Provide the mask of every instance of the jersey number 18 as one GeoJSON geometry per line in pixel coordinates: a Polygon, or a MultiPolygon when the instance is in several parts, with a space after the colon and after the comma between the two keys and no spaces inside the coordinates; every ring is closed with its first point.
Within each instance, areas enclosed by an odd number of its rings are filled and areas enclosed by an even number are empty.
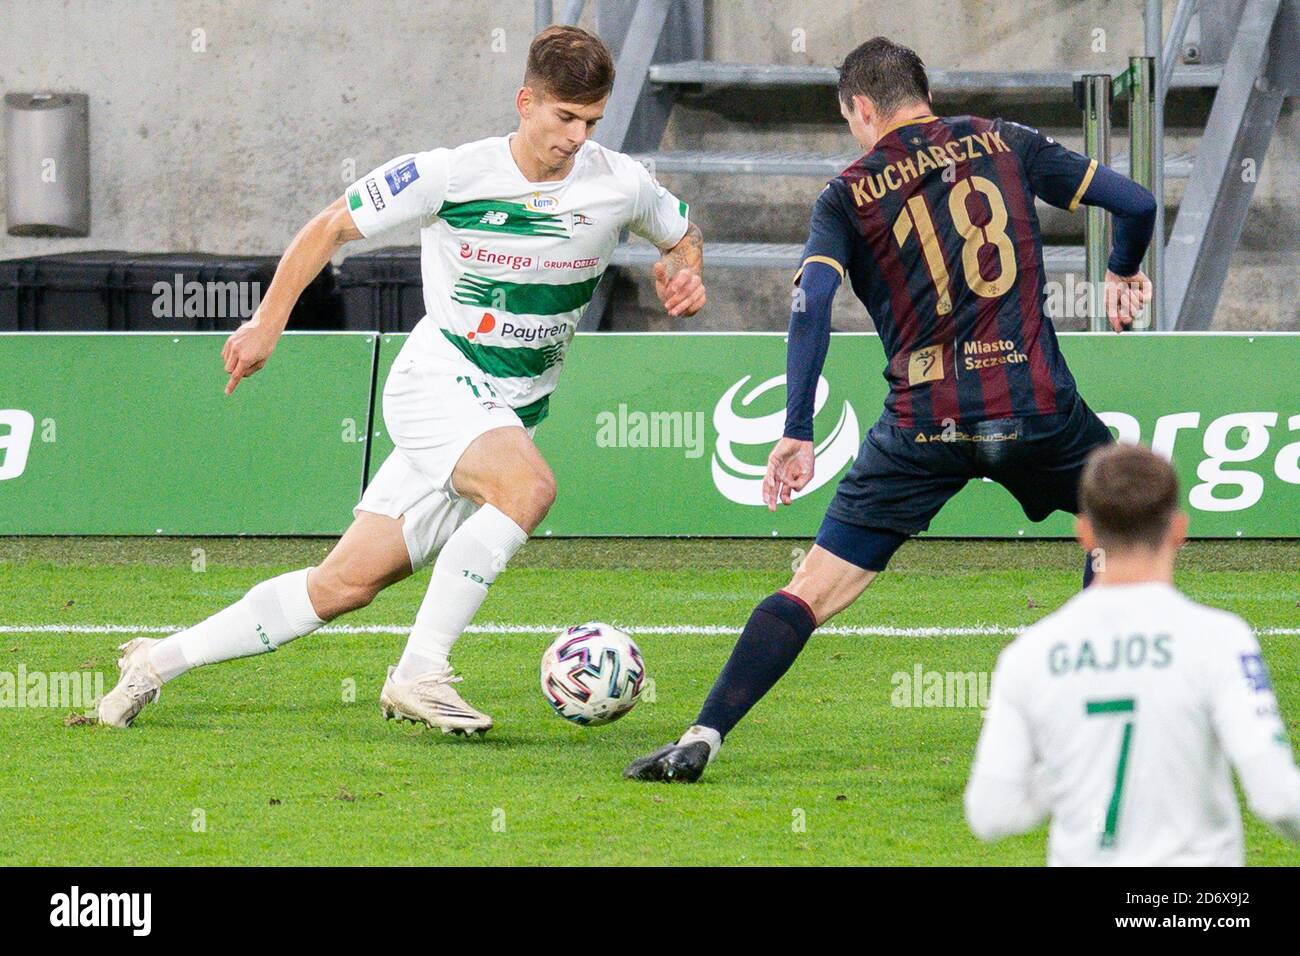
{"type": "MultiPolygon", "coordinates": [[[[1008,291],[1016,281],[1017,269],[1014,248],[1006,230],[1008,215],[1003,197],[995,183],[985,177],[973,176],[958,181],[949,193],[948,207],[952,221],[964,241],[962,252],[963,270],[968,287],[981,297],[996,298],[1008,291]],[[987,225],[977,226],[972,222],[966,203],[973,191],[987,198],[991,215],[987,225]],[[998,253],[999,273],[994,280],[985,279],[980,271],[979,252],[989,243],[994,245],[998,253]]],[[[923,195],[917,194],[910,198],[894,223],[893,234],[900,247],[904,246],[914,230],[918,235],[923,255],[937,293],[937,313],[944,316],[952,310],[949,275],[935,228],[923,195]]]]}

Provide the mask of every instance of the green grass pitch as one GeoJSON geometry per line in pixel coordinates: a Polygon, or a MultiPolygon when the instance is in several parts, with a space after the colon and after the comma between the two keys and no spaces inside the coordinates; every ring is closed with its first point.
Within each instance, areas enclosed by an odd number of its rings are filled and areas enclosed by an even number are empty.
{"type": "MultiPolygon", "coordinates": [[[[697,786],[644,785],[620,779],[627,761],[671,739],[690,722],[735,640],[731,634],[638,634],[655,692],[620,723],[588,730],[554,717],[538,689],[537,665],[550,634],[467,633],[454,653],[465,696],[498,721],[488,738],[468,741],[381,720],[376,701],[386,666],[397,660],[403,640],[399,633],[329,633],[309,636],[273,654],[194,671],[169,686],[129,732],[70,723],[67,708],[0,708],[0,863],[12,865],[285,864],[1041,864],[1046,830],[990,846],[977,842],[963,826],[961,796],[980,724],[978,707],[902,708],[891,705],[895,673],[990,671],[1009,635],[913,636],[816,635],[791,672],[730,737],[722,756],[697,786]]],[[[322,540],[0,539],[0,626],[55,625],[45,632],[0,632],[0,672],[99,670],[111,688],[121,634],[88,632],[94,625],[187,625],[228,604],[265,576],[319,561],[331,543],[322,540]]],[[[528,544],[494,587],[478,621],[522,625],[608,620],[633,631],[644,625],[742,625],[756,601],[786,582],[805,542],[681,540],[647,542],[538,540],[528,544]]],[[[906,545],[891,568],[836,625],[911,628],[1019,627],[1056,607],[1077,590],[1081,558],[1066,542],[919,542],[906,545]]],[[[1300,616],[1300,546],[1281,542],[1204,542],[1185,550],[1178,583],[1196,599],[1234,610],[1258,628],[1294,629],[1300,616]]],[[[1300,718],[1300,638],[1293,633],[1261,637],[1293,738],[1300,718]]],[[[339,623],[401,627],[411,621],[428,578],[425,571],[339,623]]],[[[1296,865],[1300,853],[1248,817],[1247,862],[1296,865]]]]}

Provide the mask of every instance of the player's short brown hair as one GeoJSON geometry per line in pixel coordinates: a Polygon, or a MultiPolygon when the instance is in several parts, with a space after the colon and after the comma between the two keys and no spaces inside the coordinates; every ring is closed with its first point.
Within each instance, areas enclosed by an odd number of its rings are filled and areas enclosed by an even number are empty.
{"type": "Polygon", "coordinates": [[[840,102],[847,107],[851,106],[853,96],[860,95],[870,99],[879,113],[886,118],[913,101],[929,102],[930,93],[928,79],[923,61],[916,52],[881,35],[864,42],[850,52],[839,69],[838,92],[840,102]]]}
{"type": "Polygon", "coordinates": [[[523,84],[551,99],[581,105],[594,103],[609,95],[614,85],[615,67],[609,49],[599,37],[575,26],[554,25],[537,34],[530,45],[523,84]]]}
{"type": "Polygon", "coordinates": [[[1079,494],[1081,512],[1091,523],[1101,545],[1119,548],[1138,546],[1154,548],[1160,545],[1179,506],[1179,490],[1177,477],[1171,463],[1142,446],[1114,444],[1103,447],[1090,455],[1081,478],[1079,494]]]}

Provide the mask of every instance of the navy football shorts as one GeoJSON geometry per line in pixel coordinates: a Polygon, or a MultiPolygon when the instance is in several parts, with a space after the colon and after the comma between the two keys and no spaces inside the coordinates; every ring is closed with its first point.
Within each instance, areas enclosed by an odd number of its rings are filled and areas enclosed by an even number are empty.
{"type": "Polygon", "coordinates": [[[986,421],[950,427],[903,428],[877,421],[871,428],[852,467],[840,481],[816,542],[845,560],[871,570],[881,570],[906,537],[926,529],[935,515],[969,480],[988,477],[1012,492],[1031,521],[1039,522],[1057,510],[1078,513],[1078,485],[1085,461],[1091,450],[1114,441],[1110,431],[1080,397],[1069,413],[986,421]]]}

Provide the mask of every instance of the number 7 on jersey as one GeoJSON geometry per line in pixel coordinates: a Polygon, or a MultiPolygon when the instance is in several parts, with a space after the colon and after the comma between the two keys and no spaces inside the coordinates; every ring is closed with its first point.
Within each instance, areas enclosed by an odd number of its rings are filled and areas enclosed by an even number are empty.
{"type": "Polygon", "coordinates": [[[1087,717],[1121,714],[1129,717],[1124,724],[1115,775],[1115,783],[1108,805],[1104,827],[1100,840],[1100,847],[1104,849],[1114,846],[1127,763],[1134,725],[1133,715],[1136,709],[1135,698],[1114,698],[1086,702],[1085,713],[1087,717]]]}

